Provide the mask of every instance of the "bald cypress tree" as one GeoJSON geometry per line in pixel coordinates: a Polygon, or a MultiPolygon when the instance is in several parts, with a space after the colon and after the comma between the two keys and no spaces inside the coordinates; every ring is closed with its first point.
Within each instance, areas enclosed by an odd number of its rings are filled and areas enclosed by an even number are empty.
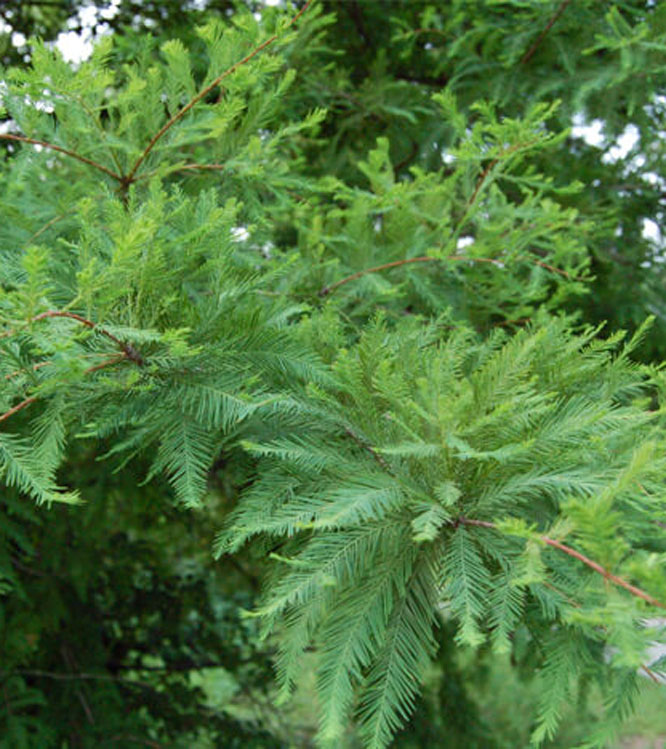
{"type": "MultiPolygon", "coordinates": [[[[630,712],[641,670],[657,678],[645,655],[647,644],[664,636],[654,618],[664,606],[664,446],[661,368],[634,360],[660,349],[660,312],[645,264],[659,260],[645,239],[621,251],[641,279],[640,292],[624,295],[635,331],[590,324],[602,254],[618,220],[638,226],[643,215],[617,202],[591,199],[588,182],[628,174],[578,151],[567,126],[578,113],[603,116],[609,133],[620,132],[622,107],[635,113],[645,135],[659,122],[661,10],[612,6],[591,46],[581,26],[594,4],[457,3],[445,11],[434,6],[350,4],[329,15],[327,4],[306,3],[299,9],[219,17],[161,43],[130,35],[100,40],[90,60],[73,67],[45,44],[33,41],[31,66],[4,70],[1,87],[6,153],[0,188],[0,475],[6,491],[0,569],[9,600],[5,642],[35,636],[45,646],[53,623],[36,625],[21,617],[21,569],[36,553],[26,529],[70,503],[73,517],[121,490],[140,504],[157,497],[150,523],[172,523],[173,506],[216,524],[215,557],[247,573],[241,554],[266,578],[261,598],[232,607],[260,659],[259,634],[274,648],[280,703],[303,682],[304,662],[315,668],[319,718],[317,744],[359,739],[364,747],[386,747],[409,718],[439,646],[506,654],[536,675],[538,707],[531,719],[531,741],[538,746],[556,737],[565,706],[595,685],[606,707],[588,745],[604,746],[630,712]],[[599,90],[608,92],[602,113],[591,102],[599,90]],[[348,29],[337,48],[332,29],[348,29]]],[[[7,648],[2,675],[12,691],[5,721],[16,741],[61,742],[67,731],[31,715],[45,695],[31,680],[47,673],[34,649],[7,648]]],[[[120,636],[112,663],[103,641],[96,661],[119,690],[118,670],[151,670],[141,647],[123,648],[120,636]]],[[[192,725],[167,730],[159,709],[135,725],[156,739],[192,736],[192,725]]],[[[85,727],[67,728],[77,741],[110,740],[84,694],[85,727]]],[[[101,514],[79,530],[113,553],[101,514]]],[[[228,742],[241,725],[221,722],[212,738],[228,742]]],[[[308,741],[266,721],[276,741],[308,741]]],[[[81,678],[68,645],[60,646],[71,679],[81,678]]],[[[166,654],[176,635],[166,638],[159,669],[183,661],[166,654]]],[[[608,303],[618,291],[606,275],[600,298],[608,303]]],[[[157,559],[170,534],[149,540],[157,559]]],[[[75,588],[86,589],[87,576],[74,570],[75,588]]],[[[272,741],[252,732],[243,741],[272,741]]]]}

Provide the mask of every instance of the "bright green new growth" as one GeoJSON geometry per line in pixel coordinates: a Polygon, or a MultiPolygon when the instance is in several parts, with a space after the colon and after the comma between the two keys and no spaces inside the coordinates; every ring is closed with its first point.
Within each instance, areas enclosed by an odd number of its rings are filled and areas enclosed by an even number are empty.
{"type": "MultiPolygon", "coordinates": [[[[645,511],[636,512],[642,495],[660,494],[665,461],[659,455],[660,412],[645,411],[646,374],[627,360],[631,345],[615,355],[613,342],[598,344],[594,329],[574,336],[563,322],[546,321],[532,331],[480,341],[464,329],[450,333],[441,325],[404,324],[390,334],[383,323],[372,324],[352,351],[342,351],[333,366],[337,382],[335,394],[312,388],[309,412],[317,414],[317,425],[304,423],[296,438],[280,437],[248,447],[266,458],[262,472],[219,537],[218,552],[232,552],[253,535],[268,534],[281,546],[277,569],[260,612],[271,625],[279,616],[285,619],[278,669],[286,691],[297,681],[302,650],[314,641],[318,648],[322,739],[337,738],[347,722],[356,684],[362,689],[358,712],[369,746],[384,746],[411,707],[421,674],[435,648],[432,632],[439,615],[458,621],[458,642],[477,647],[488,639],[497,653],[509,650],[514,637],[537,641],[544,652],[543,709],[534,739],[552,735],[573,673],[584,672],[604,685],[639,668],[648,634],[637,636],[634,620],[645,610],[640,601],[608,589],[601,576],[546,546],[543,536],[568,542],[604,566],[653,585],[654,554],[634,547],[637,537],[645,547],[661,537],[662,530],[645,511]],[[632,656],[624,649],[609,665],[599,661],[601,641],[635,640],[632,656]]],[[[662,581],[653,591],[663,599],[666,589],[662,581]]]]}
{"type": "Polygon", "coordinates": [[[233,28],[206,25],[197,57],[174,40],[118,70],[108,41],[76,72],[43,46],[35,47],[33,70],[8,72],[0,94],[17,131],[4,139],[22,144],[3,179],[0,227],[0,475],[4,483],[44,503],[79,499],[58,473],[72,439],[97,440],[108,447],[100,470],[121,470],[137,456],[151,456],[147,482],[165,474],[178,501],[191,508],[203,500],[211,467],[222,453],[243,450],[248,457],[247,488],[217,540],[216,554],[234,553],[253,540],[274,560],[259,614],[279,639],[277,670],[283,699],[298,680],[304,649],[316,646],[321,745],[340,739],[354,714],[366,747],[385,747],[411,714],[425,668],[437,651],[438,622],[454,620],[459,645],[509,652],[518,643],[540,650],[541,707],[532,739],[536,745],[555,734],[575,676],[597,683],[609,702],[603,743],[628,710],[647,643],[656,635],[639,624],[666,596],[662,524],[666,486],[660,373],[633,363],[629,356],[644,330],[627,345],[552,314],[585,290],[587,223],[561,201],[580,186],[554,186],[531,162],[565,137],[547,131],[556,106],[537,105],[521,120],[500,117],[493,106],[479,102],[467,120],[449,89],[433,97],[450,126],[451,168],[435,172],[413,167],[408,179],[396,179],[386,138],[359,165],[363,184],[307,174],[307,144],[316,140],[326,113],[317,109],[301,119],[279,106],[294,78],[276,50],[297,46],[291,25],[284,28],[271,48],[249,14],[233,28]],[[509,328],[532,321],[512,336],[509,328]]]}

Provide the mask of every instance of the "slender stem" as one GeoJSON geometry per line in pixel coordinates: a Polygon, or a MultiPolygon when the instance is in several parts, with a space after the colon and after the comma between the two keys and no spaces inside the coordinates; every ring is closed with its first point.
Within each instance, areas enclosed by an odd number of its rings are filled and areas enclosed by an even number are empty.
{"type": "Polygon", "coordinates": [[[354,431],[347,427],[345,427],[344,431],[358,446],[370,453],[375,461],[387,472],[393,476],[393,472],[385,459],[367,442],[358,436],[354,431]]]}
{"type": "Polygon", "coordinates": [[[500,158],[498,157],[490,162],[485,168],[477,180],[474,190],[465,207],[465,212],[461,226],[463,226],[470,208],[475,203],[479,193],[485,181],[493,169],[499,162],[500,158]]]}
{"type": "MultiPolygon", "coordinates": [[[[214,79],[210,84],[205,87],[165,123],[151,139],[129,172],[121,181],[128,186],[133,182],[137,171],[163,135],[202,99],[209,93],[218,86],[221,81],[231,75],[254,58],[258,54],[270,45],[278,38],[278,34],[274,34],[258,46],[242,59],[234,64],[214,79]]],[[[286,28],[290,27],[297,22],[310,6],[314,0],[308,0],[303,7],[291,20],[286,28]]]]}
{"type": "MultiPolygon", "coordinates": [[[[536,260],[531,261],[537,265],[552,272],[559,274],[568,279],[572,279],[572,276],[568,272],[546,263],[542,261],[536,260]]],[[[582,280],[580,279],[574,278],[573,280],[582,280]]]]}
{"type": "MultiPolygon", "coordinates": [[[[567,545],[557,540],[541,534],[538,539],[543,543],[557,549],[582,562],[596,572],[611,582],[627,590],[633,595],[642,599],[654,606],[666,609],[666,605],[644,591],[621,578],[615,575],[598,563],[567,545]]],[[[497,525],[491,522],[472,519],[460,516],[457,521],[462,524],[493,529],[497,529],[497,525]]]]}
{"type": "Polygon", "coordinates": [[[412,263],[437,262],[441,259],[433,257],[423,256],[388,263],[359,271],[329,286],[322,288],[319,292],[319,296],[325,296],[329,294],[337,288],[361,277],[368,274],[377,272],[391,268],[401,266],[412,263]]]}
{"type": "MultiPolygon", "coordinates": [[[[46,366],[50,366],[54,363],[50,361],[45,361],[34,364],[30,369],[34,372],[46,366]]],[[[26,372],[26,369],[19,369],[5,375],[3,379],[8,380],[18,376],[26,372]]]]}
{"type": "Polygon", "coordinates": [[[110,169],[101,164],[90,159],[76,152],[56,145],[48,142],[23,136],[8,134],[0,134],[0,139],[22,142],[41,146],[45,148],[59,152],[69,156],[95,168],[103,172],[117,181],[122,182],[123,180],[122,176],[114,172],[110,169]]]}
{"type": "Polygon", "coordinates": [[[166,674],[224,668],[224,665],[218,661],[212,660],[198,662],[190,662],[166,665],[164,666],[146,666],[131,664],[125,664],[112,662],[105,664],[111,669],[121,671],[145,672],[168,673],[166,674]]]}
{"type": "MultiPolygon", "coordinates": [[[[89,373],[105,367],[119,362],[127,358],[126,354],[123,352],[115,356],[85,370],[85,373],[89,373]]],[[[53,365],[53,361],[47,360],[47,361],[39,362],[31,366],[29,371],[36,372],[44,367],[53,365]]],[[[15,370],[5,375],[3,379],[7,380],[11,379],[27,372],[28,368],[15,370]]],[[[86,358],[100,356],[106,356],[106,353],[91,353],[93,354],[82,355],[82,358],[86,358]]]]}
{"type": "MultiPolygon", "coordinates": [[[[396,261],[384,264],[359,271],[323,288],[319,292],[319,296],[323,297],[333,292],[337,288],[366,275],[392,268],[414,263],[457,261],[467,261],[476,263],[497,264],[501,262],[501,259],[485,258],[477,258],[464,255],[450,255],[442,258],[427,256],[423,256],[396,261]]],[[[534,264],[559,274],[571,280],[571,275],[566,271],[538,260],[529,259],[534,264]]],[[[573,280],[582,280],[575,277],[573,280]]]]}
{"type": "Polygon", "coordinates": [[[41,677],[56,680],[94,680],[115,682],[149,689],[153,689],[152,685],[147,683],[131,679],[104,674],[80,673],[68,673],[54,672],[32,669],[15,669],[11,673],[28,676],[41,677]]]}
{"type": "Polygon", "coordinates": [[[226,165],[222,164],[202,164],[193,163],[189,164],[186,164],[174,170],[175,171],[198,170],[222,170],[226,168],[226,165]]]}
{"type": "Polygon", "coordinates": [[[645,664],[641,664],[640,668],[645,672],[654,683],[661,684],[662,682],[657,676],[654,671],[645,664]]]}
{"type": "Polygon", "coordinates": [[[11,556],[10,559],[13,566],[27,574],[38,577],[50,577],[53,576],[49,573],[40,571],[23,564],[21,561],[14,556],[11,556]]]}
{"type": "MultiPolygon", "coordinates": [[[[163,172],[164,175],[185,171],[196,170],[222,170],[226,168],[226,164],[200,164],[192,163],[179,166],[170,167],[163,172]]],[[[139,175],[134,178],[134,182],[136,182],[148,179],[158,173],[161,170],[157,169],[139,175]]]]}
{"type": "MultiPolygon", "coordinates": [[[[120,339],[94,322],[85,318],[78,314],[66,311],[48,310],[32,318],[29,322],[32,323],[51,318],[65,318],[74,320],[91,329],[95,330],[112,341],[119,347],[126,357],[141,367],[145,363],[143,358],[140,354],[134,347],[120,339]]],[[[0,339],[13,335],[15,331],[11,330],[0,334],[0,339]]]]}
{"type": "Polygon", "coordinates": [[[30,244],[42,234],[55,224],[64,219],[69,215],[70,215],[75,211],[68,211],[68,212],[58,215],[54,217],[47,222],[36,232],[27,240],[26,245],[30,244]]]}
{"type": "Polygon", "coordinates": [[[536,139],[525,143],[517,143],[505,150],[501,150],[495,159],[492,160],[485,168],[477,180],[474,190],[465,207],[465,211],[456,233],[465,225],[470,209],[475,203],[479,193],[487,178],[498,163],[505,158],[515,152],[521,149],[528,148],[536,143],[536,139]]]}
{"type": "Polygon", "coordinates": [[[121,353],[102,362],[94,366],[87,368],[84,373],[89,374],[107,367],[118,363],[128,358],[125,352],[121,352],[121,353]]]}
{"type": "MultiPolygon", "coordinates": [[[[75,692],[81,704],[89,724],[91,725],[95,725],[96,721],[87,699],[82,689],[77,686],[75,688],[75,692]]],[[[67,645],[63,644],[61,648],[61,653],[66,666],[73,671],[77,666],[73,656],[70,652],[67,645]]]]}
{"type": "MultiPolygon", "coordinates": [[[[98,118],[92,110],[88,106],[82,96],[78,96],[76,99],[93,123],[100,134],[101,138],[108,144],[108,133],[101,124],[98,118]]],[[[119,174],[122,174],[122,167],[116,154],[112,146],[108,146],[108,151],[117,169],[119,174]]]]}
{"type": "MultiPolygon", "coordinates": [[[[116,364],[130,358],[124,351],[123,352],[85,370],[83,374],[89,374],[102,369],[116,364]]],[[[37,400],[36,395],[25,399],[6,412],[0,415],[0,423],[37,400]]],[[[52,364],[49,360],[38,364],[34,365],[33,370],[52,364]]],[[[17,371],[5,376],[5,380],[21,372],[17,371]]]]}
{"type": "Polygon", "coordinates": [[[550,30],[569,5],[572,0],[563,0],[545,27],[532,45],[522,58],[519,64],[526,64],[532,57],[550,30]]]}
{"type": "MultiPolygon", "coordinates": [[[[108,331],[100,327],[95,323],[75,313],[50,310],[33,317],[30,322],[35,322],[45,319],[58,317],[72,319],[91,329],[96,330],[120,347],[120,353],[104,361],[85,370],[85,374],[92,373],[125,360],[129,360],[142,367],[145,363],[142,356],[131,344],[124,342],[108,331]]],[[[25,399],[4,413],[0,415],[0,422],[4,421],[37,400],[37,396],[32,396],[25,399]]],[[[52,363],[47,361],[38,363],[33,366],[33,371],[37,370],[52,363]]],[[[10,330],[0,335],[0,339],[12,335],[16,331],[10,330]]],[[[4,379],[8,379],[18,374],[18,371],[6,375],[4,379]]]]}
{"type": "Polygon", "coordinates": [[[9,418],[13,415],[37,400],[37,397],[28,397],[6,412],[0,415],[0,422],[4,421],[9,418]]]}
{"type": "Polygon", "coordinates": [[[542,535],[539,539],[544,543],[558,549],[582,562],[601,575],[615,584],[626,589],[635,596],[640,598],[657,607],[666,609],[666,604],[662,603],[639,588],[631,584],[607,570],[602,566],[574,549],[556,540],[542,535]]]}

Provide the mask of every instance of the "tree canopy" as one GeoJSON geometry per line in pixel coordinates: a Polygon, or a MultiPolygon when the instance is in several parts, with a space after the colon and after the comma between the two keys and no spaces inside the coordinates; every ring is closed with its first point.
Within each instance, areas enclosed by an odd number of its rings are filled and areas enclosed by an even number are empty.
{"type": "Polygon", "coordinates": [[[7,746],[406,746],[611,746],[646,676],[658,681],[665,668],[647,660],[647,647],[666,636],[659,612],[666,607],[666,501],[663,362],[666,346],[662,243],[644,227],[662,222],[666,9],[661,3],[580,1],[307,2],[284,8],[248,3],[120,3],[97,3],[107,29],[81,64],[66,63],[52,42],[78,4],[6,3],[5,32],[36,33],[22,50],[7,46],[0,78],[0,547],[0,722],[7,746]],[[484,667],[505,660],[533,697],[521,734],[507,735],[478,697],[484,667]],[[579,124],[595,121],[602,130],[601,146],[577,136],[579,124]],[[575,703],[580,733],[562,724],[575,703]],[[636,142],[621,156],[618,139],[629,132],[636,142]]]}

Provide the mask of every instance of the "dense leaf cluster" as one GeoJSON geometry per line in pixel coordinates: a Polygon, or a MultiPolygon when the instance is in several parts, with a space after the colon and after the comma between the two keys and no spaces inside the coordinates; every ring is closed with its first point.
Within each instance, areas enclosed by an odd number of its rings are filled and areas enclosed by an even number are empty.
{"type": "MultiPolygon", "coordinates": [[[[588,182],[619,176],[621,168],[578,155],[566,127],[600,89],[608,93],[604,117],[610,132],[618,132],[621,110],[635,112],[644,138],[659,125],[661,11],[614,3],[591,47],[580,30],[594,3],[553,7],[540,35],[515,32],[514,10],[523,30],[549,3],[457,3],[448,8],[395,2],[384,18],[377,6],[305,4],[284,18],[276,9],[214,18],[161,44],[132,34],[100,40],[91,59],[73,68],[45,43],[33,42],[30,67],[7,68],[0,83],[6,157],[0,172],[0,474],[5,494],[0,515],[1,669],[9,740],[27,746],[154,740],[255,745],[306,743],[314,730],[277,723],[268,699],[286,700],[315,670],[319,720],[315,742],[385,747],[409,718],[439,649],[448,663],[452,646],[507,655],[537,673],[539,704],[530,729],[535,746],[554,739],[572,696],[598,690],[607,710],[589,745],[604,745],[629,711],[645,659],[646,646],[664,633],[643,621],[666,602],[663,378],[658,364],[635,364],[633,352],[662,351],[661,308],[646,269],[659,259],[642,238],[621,250],[642,279],[624,320],[657,316],[630,336],[584,322],[601,256],[618,226],[639,225],[642,212],[590,196],[588,182]],[[224,669],[244,696],[220,709],[205,702],[215,688],[192,677],[206,668],[224,669]],[[339,58],[332,31],[351,24],[367,42],[362,51],[339,58]],[[47,679],[72,681],[61,701],[41,691],[47,679]],[[54,720],[74,698],[82,704],[81,719],[54,720]],[[279,693],[271,694],[266,675],[274,646],[279,693]],[[262,597],[256,601],[255,569],[268,573],[262,597]],[[79,647],[66,632],[69,621],[82,621],[79,647]],[[443,53],[423,36],[457,39],[443,53]],[[216,570],[204,564],[215,531],[216,570]],[[559,66],[581,79],[572,94],[559,66]]],[[[607,304],[617,292],[611,271],[601,298],[607,304]]]]}

